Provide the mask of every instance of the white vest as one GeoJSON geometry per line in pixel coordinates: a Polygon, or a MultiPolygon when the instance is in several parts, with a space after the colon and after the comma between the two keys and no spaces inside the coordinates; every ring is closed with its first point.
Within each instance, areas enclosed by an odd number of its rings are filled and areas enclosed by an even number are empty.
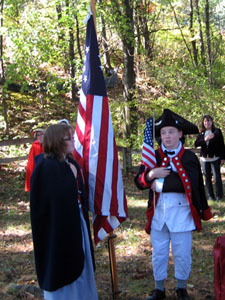
{"type": "MultiPolygon", "coordinates": [[[[191,213],[190,207],[187,199],[185,194],[179,193],[160,193],[155,210],[155,212],[152,220],[151,227],[156,230],[161,230],[165,224],[166,224],[170,232],[180,232],[191,231],[196,229],[191,213]]],[[[178,148],[173,150],[175,153],[172,155],[167,155],[171,158],[178,154],[182,146],[180,141],[178,148]]],[[[177,171],[173,163],[171,164],[173,171],[177,172],[177,171]]],[[[162,144],[162,150],[164,151],[166,148],[162,144]]]]}

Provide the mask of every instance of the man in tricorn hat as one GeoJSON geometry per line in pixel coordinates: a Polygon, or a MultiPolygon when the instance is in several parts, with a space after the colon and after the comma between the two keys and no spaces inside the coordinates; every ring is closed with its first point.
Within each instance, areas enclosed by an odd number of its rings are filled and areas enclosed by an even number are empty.
{"type": "Polygon", "coordinates": [[[150,188],[149,199],[147,214],[148,222],[146,226],[146,232],[151,234],[153,271],[155,282],[155,289],[151,295],[145,300],[158,300],[166,298],[164,282],[167,277],[167,273],[169,256],[169,248],[171,243],[174,262],[174,275],[177,281],[176,288],[177,300],[186,300],[190,299],[186,289],[186,282],[190,275],[192,259],[191,255],[192,241],[192,230],[200,231],[202,229],[201,220],[208,220],[213,217],[205,196],[202,174],[198,158],[192,151],[185,149],[183,145],[185,134],[198,134],[198,127],[166,108],[161,116],[155,123],[155,134],[156,138],[160,139],[160,148],[155,151],[157,167],[151,169],[141,165],[138,175],[135,178],[135,183],[139,189],[150,188]]]}

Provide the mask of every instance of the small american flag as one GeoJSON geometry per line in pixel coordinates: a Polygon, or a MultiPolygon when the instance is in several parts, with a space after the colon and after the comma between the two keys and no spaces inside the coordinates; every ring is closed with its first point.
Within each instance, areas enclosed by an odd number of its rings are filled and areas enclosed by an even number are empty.
{"type": "Polygon", "coordinates": [[[154,149],[153,134],[153,126],[154,122],[153,118],[149,118],[146,122],[146,125],[144,133],[144,140],[142,150],[142,164],[146,166],[147,168],[151,168],[151,169],[157,166],[156,163],[155,153],[154,149]]]}
{"type": "Polygon", "coordinates": [[[117,227],[127,218],[127,205],[120,166],[109,107],[105,83],[99,53],[96,33],[92,14],[88,20],[87,27],[84,64],[83,65],[82,88],[80,92],[80,97],[75,134],[75,158],[82,167],[86,184],[89,209],[93,214],[93,226],[95,243],[102,239],[117,227]]]}

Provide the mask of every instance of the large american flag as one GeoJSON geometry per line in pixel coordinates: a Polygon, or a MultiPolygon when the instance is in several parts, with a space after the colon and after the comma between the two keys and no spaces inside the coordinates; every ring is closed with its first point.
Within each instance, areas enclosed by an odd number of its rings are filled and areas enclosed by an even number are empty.
{"type": "Polygon", "coordinates": [[[146,125],[144,133],[144,140],[142,148],[142,164],[146,166],[148,168],[152,168],[156,167],[156,160],[154,148],[153,133],[154,118],[148,118],[146,121],[146,125]]]}
{"type": "Polygon", "coordinates": [[[110,232],[120,225],[127,218],[127,205],[118,155],[112,124],[106,91],[106,87],[101,65],[95,28],[92,14],[90,17],[87,26],[84,63],[83,66],[82,85],[75,132],[75,158],[82,167],[87,190],[87,194],[89,205],[89,209],[93,214],[93,226],[95,243],[102,239],[110,232]]]}

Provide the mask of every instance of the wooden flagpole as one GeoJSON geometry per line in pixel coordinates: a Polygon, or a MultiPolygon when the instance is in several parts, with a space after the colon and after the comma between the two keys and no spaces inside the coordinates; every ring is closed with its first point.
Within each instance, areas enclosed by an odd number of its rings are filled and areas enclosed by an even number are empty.
{"type": "MultiPolygon", "coordinates": [[[[112,232],[109,233],[108,238],[108,246],[110,265],[111,277],[112,285],[112,289],[113,299],[116,299],[118,296],[120,292],[118,289],[118,280],[116,263],[116,259],[114,242],[114,238],[118,237],[112,232]]],[[[96,33],[97,35],[96,20],[96,15],[95,0],[91,0],[90,3],[91,10],[93,15],[93,19],[95,27],[96,33]]]]}
{"type": "Polygon", "coordinates": [[[96,11],[95,4],[95,0],[91,0],[90,5],[93,16],[94,25],[95,25],[96,34],[97,34],[96,21],[96,11]]]}
{"type": "Polygon", "coordinates": [[[109,233],[108,240],[108,247],[110,264],[111,278],[112,283],[112,287],[113,299],[117,299],[120,292],[118,288],[118,279],[117,272],[116,259],[114,242],[114,238],[118,237],[112,232],[109,233]]]}

